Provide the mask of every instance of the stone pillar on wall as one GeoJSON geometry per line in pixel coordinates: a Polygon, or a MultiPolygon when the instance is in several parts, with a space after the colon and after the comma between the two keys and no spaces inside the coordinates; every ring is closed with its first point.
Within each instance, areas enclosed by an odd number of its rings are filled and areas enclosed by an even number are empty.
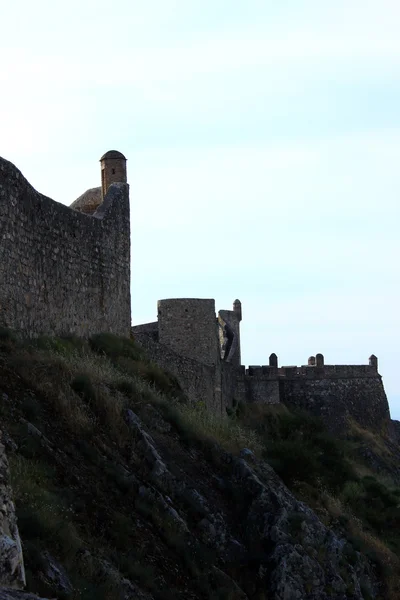
{"type": "Polygon", "coordinates": [[[316,354],[316,366],[319,367],[323,367],[324,365],[324,357],[321,353],[317,353],[319,354],[316,354]]]}
{"type": "Polygon", "coordinates": [[[310,356],[308,359],[308,366],[315,366],[316,364],[316,360],[315,356],[310,356]]]}
{"type": "Polygon", "coordinates": [[[375,369],[377,372],[378,370],[378,358],[374,355],[372,354],[369,358],[369,365],[375,369]]]}
{"type": "Polygon", "coordinates": [[[278,358],[276,354],[274,353],[272,353],[269,357],[269,366],[277,368],[278,366],[278,358]]]}
{"type": "Polygon", "coordinates": [[[109,187],[113,183],[127,183],[127,175],[126,162],[127,160],[123,154],[118,151],[112,150],[105,153],[100,159],[101,169],[102,199],[104,199],[109,187]]]}

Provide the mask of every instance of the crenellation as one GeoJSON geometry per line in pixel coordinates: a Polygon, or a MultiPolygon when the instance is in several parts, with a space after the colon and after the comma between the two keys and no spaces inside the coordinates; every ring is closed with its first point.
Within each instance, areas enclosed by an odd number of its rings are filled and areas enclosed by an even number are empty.
{"type": "Polygon", "coordinates": [[[208,408],[219,414],[239,403],[285,404],[308,410],[327,420],[328,427],[336,428],[349,416],[356,418],[361,424],[372,428],[380,426],[384,420],[390,418],[389,409],[381,378],[377,371],[377,358],[373,355],[369,360],[369,364],[359,365],[326,365],[322,353],[310,357],[307,365],[298,366],[290,365],[278,366],[278,359],[275,353],[270,354],[268,365],[242,365],[226,359],[232,351],[233,327],[226,328],[234,311],[219,310],[216,329],[215,326],[214,302],[192,299],[159,301],[158,322],[133,327],[132,332],[135,339],[150,351],[150,357],[175,375],[192,402],[199,402],[199,385],[193,386],[192,381],[207,377],[207,383],[202,385],[200,400],[205,402],[208,408]],[[210,349],[214,357],[215,342],[219,343],[220,351],[215,362],[210,362],[210,349]],[[177,363],[177,355],[186,361],[184,368],[177,363]]]}
{"type": "Polygon", "coordinates": [[[129,196],[125,156],[116,151],[108,151],[101,159],[101,187],[87,189],[70,207],[60,204],[34,190],[13,164],[0,159],[0,289],[0,324],[20,331],[31,336],[42,334],[58,335],[68,333],[86,337],[99,332],[110,332],[125,336],[132,334],[154,362],[175,375],[183,390],[192,402],[203,403],[215,414],[223,415],[240,402],[273,404],[282,403],[308,410],[327,419],[329,425],[335,426],[349,415],[368,427],[378,427],[391,416],[378,367],[378,358],[372,354],[365,365],[328,365],[321,353],[310,356],[305,366],[279,365],[276,353],[270,353],[267,365],[251,365],[246,368],[241,362],[240,329],[243,315],[241,300],[235,299],[231,310],[215,310],[214,299],[184,298],[165,299],[158,301],[158,320],[131,328],[130,307],[130,229],[129,196]]]}

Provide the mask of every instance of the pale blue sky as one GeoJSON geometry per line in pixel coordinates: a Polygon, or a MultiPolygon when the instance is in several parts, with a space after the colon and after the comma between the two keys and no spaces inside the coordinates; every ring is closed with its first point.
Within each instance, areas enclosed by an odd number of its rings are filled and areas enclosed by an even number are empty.
{"type": "Polygon", "coordinates": [[[276,352],[282,365],[304,364],[311,353],[323,352],[327,363],[366,363],[371,352],[377,354],[394,418],[400,418],[399,351],[399,304],[400,80],[400,3],[396,0],[140,0],[70,0],[62,4],[48,0],[0,0],[1,39],[0,102],[0,155],[14,162],[38,191],[66,204],[100,182],[98,158],[109,149],[118,149],[127,155],[132,209],[132,303],[134,324],[156,319],[156,299],[168,297],[214,297],[218,308],[229,308],[236,296],[243,302],[242,353],[245,364],[267,364],[269,353],[276,352]]]}

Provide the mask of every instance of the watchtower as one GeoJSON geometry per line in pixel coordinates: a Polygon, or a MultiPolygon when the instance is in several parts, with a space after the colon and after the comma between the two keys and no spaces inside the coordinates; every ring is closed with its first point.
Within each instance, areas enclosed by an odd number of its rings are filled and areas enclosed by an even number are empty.
{"type": "Polygon", "coordinates": [[[111,183],[127,183],[127,175],[126,162],[127,160],[121,152],[114,150],[110,150],[103,155],[100,160],[101,166],[102,200],[104,198],[111,183]]]}

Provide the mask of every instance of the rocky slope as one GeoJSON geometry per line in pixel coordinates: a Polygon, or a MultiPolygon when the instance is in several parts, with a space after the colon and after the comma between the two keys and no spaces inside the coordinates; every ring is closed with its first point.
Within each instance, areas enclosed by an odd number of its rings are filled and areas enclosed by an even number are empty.
{"type": "MultiPolygon", "coordinates": [[[[133,344],[102,336],[89,345],[75,340],[43,340],[32,346],[3,333],[0,358],[0,388],[3,443],[8,455],[26,570],[26,592],[9,589],[24,587],[24,574],[7,478],[7,466],[2,452],[3,510],[3,542],[11,532],[13,552],[6,554],[4,542],[0,567],[1,599],[30,598],[33,593],[47,598],[168,600],[173,598],[188,599],[330,600],[390,598],[395,586],[383,578],[379,561],[351,540],[345,514],[321,506],[322,486],[311,502],[314,510],[304,502],[304,486],[294,485],[291,492],[267,461],[260,435],[232,419],[221,425],[186,405],[173,380],[148,363],[133,344]]],[[[392,574],[396,566],[396,555],[380,541],[392,574]]]]}

